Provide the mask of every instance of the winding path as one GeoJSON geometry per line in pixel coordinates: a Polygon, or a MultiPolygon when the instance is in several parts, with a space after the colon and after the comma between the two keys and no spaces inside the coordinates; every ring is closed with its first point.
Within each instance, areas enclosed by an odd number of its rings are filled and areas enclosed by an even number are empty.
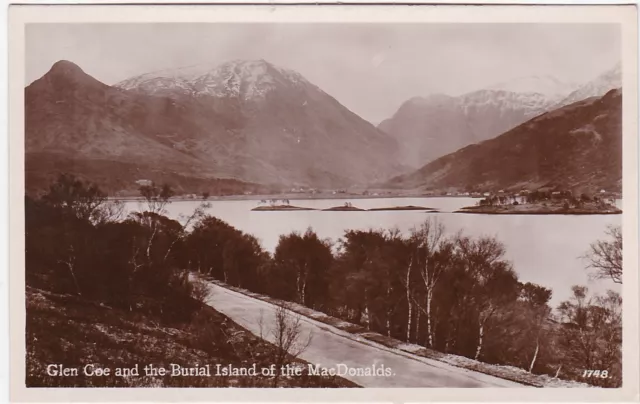
{"type": "MultiPolygon", "coordinates": [[[[526,387],[517,383],[481,373],[459,368],[440,362],[389,348],[371,341],[366,340],[310,318],[302,316],[301,321],[303,339],[311,332],[313,338],[307,349],[299,357],[312,364],[335,369],[338,363],[354,368],[369,368],[373,365],[391,368],[391,376],[342,376],[364,387],[492,387],[526,387]]],[[[256,335],[260,335],[260,318],[263,317],[263,324],[274,324],[275,306],[271,304],[231,290],[209,283],[211,292],[206,303],[256,335]]],[[[267,329],[264,334],[270,334],[267,329]]]]}

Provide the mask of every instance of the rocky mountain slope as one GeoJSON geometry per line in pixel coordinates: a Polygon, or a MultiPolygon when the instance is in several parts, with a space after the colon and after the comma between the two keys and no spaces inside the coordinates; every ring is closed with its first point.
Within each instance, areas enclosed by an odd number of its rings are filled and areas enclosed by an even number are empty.
{"type": "Polygon", "coordinates": [[[490,191],[527,188],[534,189],[547,186],[582,191],[594,191],[602,189],[621,192],[622,158],[621,89],[610,91],[602,97],[593,97],[543,114],[520,125],[493,139],[468,146],[438,159],[409,174],[396,177],[389,181],[385,186],[401,188],[419,188],[427,190],[490,191]]]}
{"type": "MultiPolygon", "coordinates": [[[[261,184],[304,185],[319,187],[340,187],[380,180],[387,176],[399,173],[402,167],[396,163],[396,141],[356,115],[297,73],[276,67],[264,61],[234,61],[217,67],[158,72],[129,79],[115,86],[108,86],[92,78],[71,62],[62,61],[55,64],[48,73],[25,88],[26,124],[26,154],[48,155],[50,160],[79,161],[78,167],[91,165],[91,161],[114,162],[136,168],[142,178],[152,172],[158,177],[169,174],[205,180],[220,178],[261,184]]],[[[31,159],[30,172],[38,172],[38,159],[31,159]]]]}
{"type": "Polygon", "coordinates": [[[470,144],[492,138],[546,111],[574,88],[572,84],[563,83],[552,77],[526,77],[497,84],[488,88],[455,97],[441,95],[413,98],[403,104],[393,117],[382,122],[378,127],[398,140],[401,145],[402,161],[411,166],[418,167],[436,158],[470,144]]]}

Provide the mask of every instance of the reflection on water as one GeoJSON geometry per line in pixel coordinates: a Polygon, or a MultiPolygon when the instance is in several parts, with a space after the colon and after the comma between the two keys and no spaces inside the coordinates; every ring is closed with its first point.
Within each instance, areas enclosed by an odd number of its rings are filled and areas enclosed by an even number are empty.
{"type": "MultiPolygon", "coordinates": [[[[440,218],[450,235],[462,230],[469,235],[488,235],[496,237],[505,244],[508,258],[512,263],[521,280],[534,282],[553,289],[552,305],[556,305],[570,295],[570,287],[575,284],[588,285],[591,290],[601,292],[609,288],[620,289],[607,280],[589,281],[584,261],[580,259],[593,241],[603,237],[607,225],[620,225],[622,215],[491,215],[457,214],[452,212],[462,207],[474,205],[477,200],[470,198],[378,198],[365,199],[290,200],[291,205],[321,209],[344,205],[345,201],[364,209],[411,205],[437,208],[440,213],[427,213],[419,211],[376,211],[372,212],[308,211],[280,211],[258,212],[250,210],[259,205],[258,201],[211,201],[208,213],[222,219],[240,230],[254,235],[260,240],[264,248],[272,252],[277,244],[279,236],[294,231],[304,232],[309,226],[321,237],[336,240],[348,229],[387,229],[396,227],[404,233],[430,215],[440,218]]],[[[173,202],[167,207],[168,215],[173,218],[191,214],[200,201],[173,202]]],[[[137,203],[129,202],[128,209],[135,210],[139,208],[137,203]]]]}

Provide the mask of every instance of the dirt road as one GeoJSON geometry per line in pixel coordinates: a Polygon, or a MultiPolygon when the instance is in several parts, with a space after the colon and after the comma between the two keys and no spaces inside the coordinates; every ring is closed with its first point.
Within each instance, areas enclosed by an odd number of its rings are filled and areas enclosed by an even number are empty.
{"type": "MultiPolygon", "coordinates": [[[[437,361],[394,350],[379,344],[360,338],[328,325],[302,316],[302,337],[312,334],[312,341],[300,358],[312,364],[339,370],[364,368],[388,368],[389,376],[340,375],[364,387],[526,387],[520,384],[481,373],[459,368],[437,361]]],[[[270,335],[269,328],[275,321],[275,306],[263,301],[224,288],[210,283],[211,292],[207,303],[256,335],[260,335],[260,319],[262,315],[263,334],[270,335]]]]}

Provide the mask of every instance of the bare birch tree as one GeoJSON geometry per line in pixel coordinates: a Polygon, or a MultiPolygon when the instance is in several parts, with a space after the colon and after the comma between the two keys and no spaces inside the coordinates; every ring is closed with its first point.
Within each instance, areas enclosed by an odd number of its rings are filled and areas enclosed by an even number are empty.
{"type": "Polygon", "coordinates": [[[432,303],[435,288],[443,273],[449,267],[453,249],[453,243],[444,239],[444,226],[439,220],[430,217],[426,220],[417,228],[412,229],[411,234],[411,242],[414,246],[417,269],[420,275],[424,288],[425,295],[423,303],[416,302],[421,311],[424,313],[426,319],[427,335],[427,347],[433,347],[432,312],[432,303]]]}
{"type": "Polygon", "coordinates": [[[264,313],[261,311],[258,323],[259,327],[260,337],[273,343],[275,346],[272,357],[272,361],[276,368],[276,372],[272,384],[273,387],[277,387],[279,382],[280,368],[288,364],[293,362],[308,348],[312,341],[312,333],[310,332],[304,337],[302,327],[301,316],[290,311],[287,303],[282,302],[275,307],[273,326],[268,330],[265,329],[264,318],[264,313]]]}
{"type": "Polygon", "coordinates": [[[611,279],[614,283],[622,284],[622,233],[620,225],[616,227],[610,226],[606,232],[608,240],[599,240],[591,244],[589,250],[584,257],[588,262],[588,268],[594,270],[591,276],[597,279],[611,279]]]}

